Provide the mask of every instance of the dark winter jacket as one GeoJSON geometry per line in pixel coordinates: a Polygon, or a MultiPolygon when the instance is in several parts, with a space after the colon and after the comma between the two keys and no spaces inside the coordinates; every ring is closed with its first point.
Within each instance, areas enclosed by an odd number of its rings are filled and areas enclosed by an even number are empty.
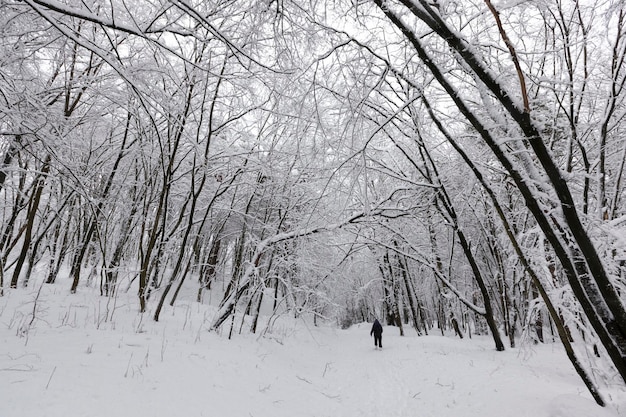
{"type": "Polygon", "coordinates": [[[383,331],[382,324],[381,326],[380,322],[376,319],[373,324],[370,334],[370,336],[373,334],[378,337],[378,336],[382,335],[383,331]]]}

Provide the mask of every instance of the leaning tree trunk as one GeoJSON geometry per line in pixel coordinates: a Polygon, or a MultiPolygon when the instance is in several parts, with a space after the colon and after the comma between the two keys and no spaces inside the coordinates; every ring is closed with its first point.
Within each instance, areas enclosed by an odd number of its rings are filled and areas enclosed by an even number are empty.
{"type": "Polygon", "coordinates": [[[495,342],[497,351],[503,351],[505,348],[500,335],[494,315],[488,288],[474,257],[469,244],[460,228],[457,228],[457,237],[459,238],[460,244],[474,274],[474,277],[479,287],[484,302],[485,314],[484,316],[486,320],[495,342]]]}
{"type": "Polygon", "coordinates": [[[43,164],[40,172],[34,180],[36,184],[32,198],[29,205],[25,230],[23,240],[23,244],[14,269],[12,279],[10,284],[11,288],[16,288],[21,271],[28,254],[29,250],[32,250],[32,232],[40,202],[42,193],[45,186],[45,179],[50,169],[51,156],[48,154],[43,164]]]}
{"type": "Polygon", "coordinates": [[[443,125],[432,109],[428,101],[424,97],[423,101],[426,106],[430,117],[434,121],[438,128],[451,144],[471,170],[489,197],[503,226],[507,236],[524,270],[530,277],[534,287],[540,294],[557,329],[558,334],[565,349],[568,357],[579,375],[598,404],[603,406],[605,404],[597,387],[575,354],[568,331],[566,327],[543,286],[538,276],[531,266],[517,240],[516,234],[509,222],[503,208],[500,204],[494,191],[487,182],[478,167],[469,157],[443,125]]]}
{"type": "Polygon", "coordinates": [[[461,226],[453,203],[440,179],[437,167],[428,150],[421,140],[418,150],[422,159],[423,164],[419,164],[411,159],[409,161],[417,167],[421,167],[423,173],[431,183],[437,186],[437,191],[435,197],[435,207],[441,215],[447,220],[448,224],[453,225],[453,229],[460,244],[466,259],[468,262],[483,299],[484,307],[484,316],[493,338],[497,351],[501,351],[505,350],[494,315],[491,298],[486,281],[479,267],[470,245],[461,226]]]}
{"type": "Polygon", "coordinates": [[[417,0],[418,5],[410,0],[401,0],[408,11],[425,23],[456,52],[457,56],[494,96],[516,123],[543,169],[552,186],[565,223],[561,225],[555,218],[548,218],[540,203],[540,197],[530,188],[532,181],[519,171],[501,144],[468,106],[458,91],[444,74],[424,47],[420,38],[383,0],[373,0],[392,23],[401,30],[424,64],[452,100],[463,115],[473,126],[512,178],[523,196],[527,206],[556,253],[575,295],[621,377],[626,382],[626,310],[615,289],[611,283],[594,245],[581,222],[568,185],[543,142],[540,132],[531,116],[528,108],[520,108],[494,74],[488,70],[473,48],[444,22],[436,9],[425,0],[417,0]],[[559,228],[564,228],[573,239],[564,240],[559,228]]]}

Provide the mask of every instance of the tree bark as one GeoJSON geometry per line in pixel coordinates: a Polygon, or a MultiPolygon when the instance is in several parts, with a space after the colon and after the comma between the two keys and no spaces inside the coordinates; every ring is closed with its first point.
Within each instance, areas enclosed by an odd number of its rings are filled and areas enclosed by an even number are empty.
{"type": "Polygon", "coordinates": [[[43,163],[40,172],[34,180],[36,184],[32,198],[29,204],[29,208],[27,216],[27,221],[23,239],[23,244],[14,269],[12,279],[10,284],[11,288],[17,288],[17,285],[22,267],[27,257],[28,253],[32,248],[32,232],[40,202],[42,193],[45,186],[45,181],[50,169],[51,156],[48,154],[43,163]]]}

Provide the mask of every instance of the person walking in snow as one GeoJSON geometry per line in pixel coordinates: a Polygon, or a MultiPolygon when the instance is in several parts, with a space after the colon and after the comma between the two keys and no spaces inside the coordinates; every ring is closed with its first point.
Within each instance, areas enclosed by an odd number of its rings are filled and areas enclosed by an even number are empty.
{"type": "Polygon", "coordinates": [[[370,332],[370,336],[374,335],[374,340],[375,348],[381,348],[382,350],[382,336],[383,330],[382,326],[376,318],[370,332]]]}

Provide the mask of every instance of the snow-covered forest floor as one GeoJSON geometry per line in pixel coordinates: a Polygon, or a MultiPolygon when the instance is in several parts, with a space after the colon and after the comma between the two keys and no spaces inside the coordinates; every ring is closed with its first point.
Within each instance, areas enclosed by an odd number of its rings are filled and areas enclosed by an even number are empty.
{"type": "Polygon", "coordinates": [[[220,335],[206,330],[215,308],[184,301],[165,309],[159,322],[154,322],[149,313],[140,316],[132,290],[114,300],[98,296],[95,290],[84,289],[73,295],[63,285],[25,288],[6,291],[0,302],[0,417],[176,416],[272,416],[349,416],[490,417],[494,416],[613,417],[626,415],[626,393],[618,387],[603,391],[612,405],[606,408],[597,407],[572,368],[558,343],[528,346],[497,353],[489,336],[460,339],[436,331],[424,338],[411,333],[401,338],[396,328],[385,327],[382,351],[374,349],[367,322],[343,331],[328,325],[316,327],[303,321],[280,317],[269,332],[250,334],[235,319],[233,337],[229,341],[230,320],[220,335]]]}

